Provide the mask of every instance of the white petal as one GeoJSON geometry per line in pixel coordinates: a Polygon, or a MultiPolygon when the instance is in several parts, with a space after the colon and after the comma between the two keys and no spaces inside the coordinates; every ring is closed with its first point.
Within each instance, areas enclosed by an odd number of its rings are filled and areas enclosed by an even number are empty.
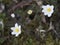
{"type": "Polygon", "coordinates": [[[54,9],[54,7],[55,6],[51,5],[51,8],[54,9]]]}
{"type": "Polygon", "coordinates": [[[47,5],[47,7],[50,7],[50,5],[47,5]]]}
{"type": "Polygon", "coordinates": [[[16,28],[14,27],[9,28],[12,30],[13,30],[16,28]]]}
{"type": "Polygon", "coordinates": [[[20,33],[21,31],[21,24],[19,27],[20,33]]]}
{"type": "Polygon", "coordinates": [[[19,34],[21,34],[21,30],[20,29],[19,34]]]}
{"type": "Polygon", "coordinates": [[[15,27],[18,27],[18,23],[17,24],[16,22],[15,27]]]}
{"type": "Polygon", "coordinates": [[[49,13],[53,13],[55,11],[53,10],[49,13]]]}
{"type": "Polygon", "coordinates": [[[43,9],[42,12],[45,12],[43,9]]]}
{"type": "Polygon", "coordinates": [[[21,34],[21,30],[20,29],[18,33],[21,34]]]}
{"type": "Polygon", "coordinates": [[[47,17],[51,17],[52,13],[47,15],[49,16],[47,17]]]}
{"type": "Polygon", "coordinates": [[[43,5],[42,7],[43,9],[47,7],[43,5]]]}
{"type": "Polygon", "coordinates": [[[20,35],[18,34],[15,35],[16,37],[20,35]]]}
{"type": "Polygon", "coordinates": [[[13,35],[16,33],[14,32],[10,33],[13,35]]]}
{"type": "Polygon", "coordinates": [[[19,29],[21,29],[21,25],[19,25],[19,29]]]}
{"type": "Polygon", "coordinates": [[[47,13],[44,13],[44,15],[47,15],[47,13]]]}

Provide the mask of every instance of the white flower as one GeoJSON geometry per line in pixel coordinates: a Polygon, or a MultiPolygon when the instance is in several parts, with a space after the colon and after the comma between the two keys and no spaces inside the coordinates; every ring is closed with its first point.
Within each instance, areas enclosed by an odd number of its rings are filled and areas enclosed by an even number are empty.
{"type": "Polygon", "coordinates": [[[48,17],[52,17],[51,16],[54,11],[53,8],[54,10],[54,6],[52,5],[43,5],[42,8],[43,8],[42,13],[43,11],[44,15],[47,15],[48,17]]]}
{"type": "Polygon", "coordinates": [[[14,12],[13,14],[12,12],[11,17],[14,18],[15,16],[14,12]]]}
{"type": "Polygon", "coordinates": [[[12,33],[11,34],[16,36],[17,37],[20,33],[21,35],[21,25],[18,25],[16,22],[15,27],[11,27],[12,33]]]}
{"type": "Polygon", "coordinates": [[[32,10],[28,10],[27,14],[28,12],[28,14],[32,14],[33,11],[32,10]]]}

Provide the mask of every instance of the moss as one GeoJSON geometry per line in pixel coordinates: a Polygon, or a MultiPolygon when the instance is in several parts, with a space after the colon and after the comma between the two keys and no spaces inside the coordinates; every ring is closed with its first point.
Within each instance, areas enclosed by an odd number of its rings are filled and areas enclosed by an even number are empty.
{"type": "MultiPolygon", "coordinates": [[[[4,23],[4,29],[3,30],[5,31],[1,31],[0,37],[3,37],[1,38],[0,39],[0,45],[55,45],[53,44],[57,45],[59,43],[55,43],[56,41],[56,37],[57,37],[54,32],[50,32],[52,31],[46,33],[46,35],[44,39],[42,40],[40,36],[39,30],[37,31],[35,30],[39,27],[41,29],[43,29],[47,31],[48,31],[49,26],[50,24],[50,22],[51,20],[54,26],[54,29],[58,29],[55,31],[59,32],[57,31],[60,30],[60,26],[56,26],[57,24],[60,25],[60,15],[59,17],[60,14],[58,10],[60,10],[58,8],[60,4],[59,5],[57,1],[59,0],[42,0],[43,4],[46,5],[47,4],[54,5],[55,9],[53,10],[55,10],[52,16],[50,17],[52,18],[47,18],[49,17],[45,16],[44,15],[45,19],[47,19],[45,23],[42,21],[42,17],[44,19],[42,15],[43,15],[41,11],[43,9],[39,8],[42,6],[40,5],[39,7],[35,1],[34,1],[30,4],[29,5],[25,5],[25,6],[21,8],[22,7],[17,7],[16,9],[11,11],[12,12],[8,12],[8,10],[12,8],[13,6],[18,4],[22,2],[14,3],[13,4],[13,0],[2,0],[1,2],[8,8],[6,9],[1,13],[0,14],[0,19],[2,19],[4,23]],[[17,23],[22,25],[22,33],[17,37],[11,35],[11,29],[9,28],[13,27],[16,22],[17,22],[17,23]],[[31,15],[27,14],[28,9],[29,10],[33,10],[33,13],[31,15]],[[12,14],[10,13],[15,13],[15,16],[17,17],[13,18],[10,16],[12,14]],[[3,32],[5,33],[2,33],[3,32]]],[[[25,0],[21,0],[23,1],[25,0]]]]}

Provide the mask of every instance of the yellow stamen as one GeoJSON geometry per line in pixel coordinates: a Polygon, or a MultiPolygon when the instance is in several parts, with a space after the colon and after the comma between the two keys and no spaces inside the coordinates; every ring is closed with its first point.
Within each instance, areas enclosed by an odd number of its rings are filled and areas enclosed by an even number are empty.
{"type": "Polygon", "coordinates": [[[51,8],[48,8],[47,11],[50,12],[51,10],[51,8]]]}
{"type": "Polygon", "coordinates": [[[17,28],[16,27],[15,32],[19,32],[19,29],[17,28]]]}

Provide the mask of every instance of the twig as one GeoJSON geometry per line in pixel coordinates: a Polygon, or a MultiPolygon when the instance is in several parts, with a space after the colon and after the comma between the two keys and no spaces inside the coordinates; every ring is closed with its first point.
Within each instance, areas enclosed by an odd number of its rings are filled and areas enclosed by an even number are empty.
{"type": "Polygon", "coordinates": [[[27,5],[30,5],[31,4],[33,0],[29,0],[31,1],[21,1],[23,2],[19,3],[18,4],[13,6],[13,7],[8,10],[8,12],[14,11],[16,8],[21,8],[27,5]]]}
{"type": "Polygon", "coordinates": [[[56,35],[56,36],[60,37],[60,36],[54,28],[54,25],[53,27],[52,22],[50,22],[50,26],[47,32],[53,31],[56,35]]]}

